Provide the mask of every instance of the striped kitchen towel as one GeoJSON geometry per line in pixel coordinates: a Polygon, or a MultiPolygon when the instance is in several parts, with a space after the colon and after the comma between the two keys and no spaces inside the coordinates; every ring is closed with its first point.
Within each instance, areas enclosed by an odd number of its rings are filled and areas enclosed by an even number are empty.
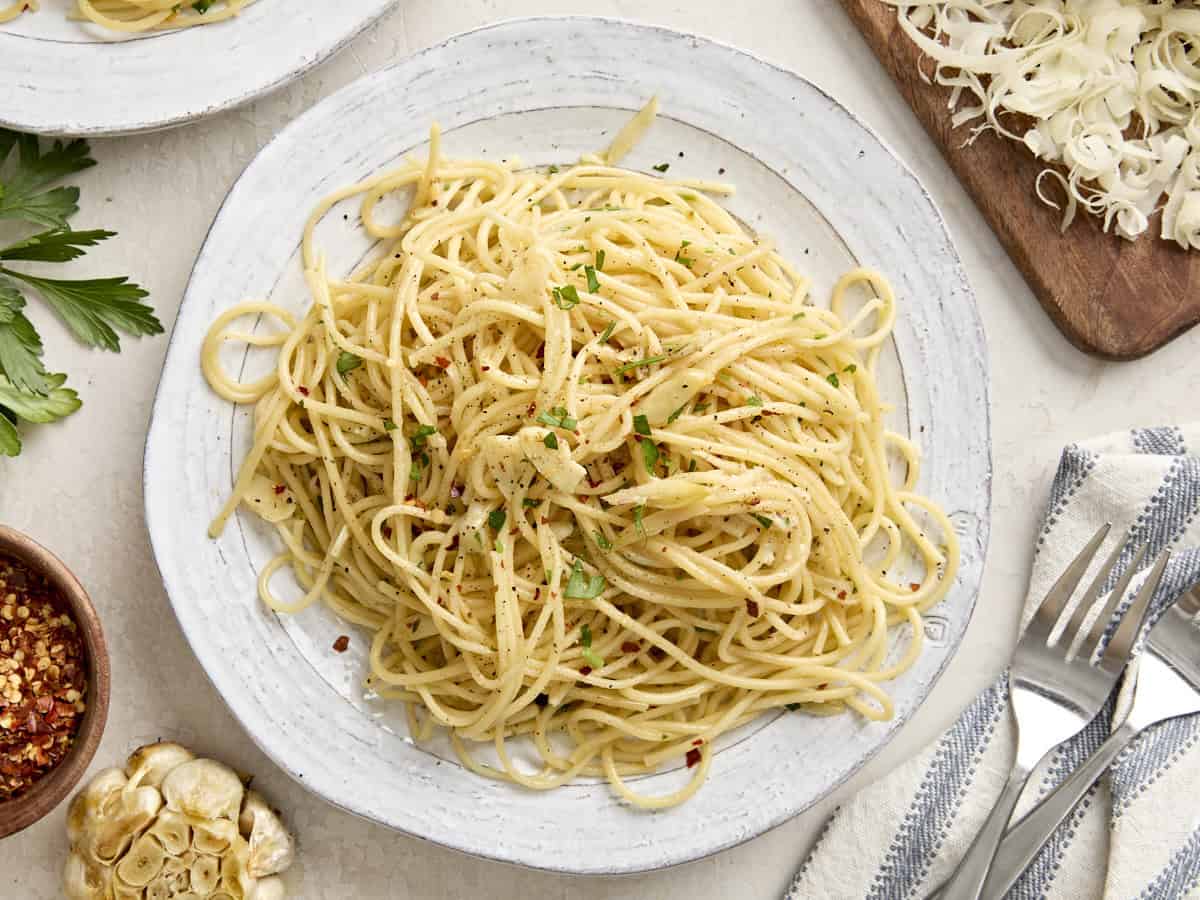
{"type": "MultiPolygon", "coordinates": [[[[1002,678],[967,707],[957,722],[933,744],[837,810],[789,888],[785,900],[913,900],[924,897],[951,873],[999,792],[1013,759],[1013,735],[1007,712],[1007,692],[1002,678]]],[[[1076,808],[1007,896],[1016,900],[1046,899],[1169,900],[1200,897],[1200,715],[1163,723],[1141,736],[1076,808]]],[[[1151,559],[1166,546],[1174,555],[1155,602],[1159,609],[1200,577],[1200,425],[1134,430],[1067,447],[1051,487],[1025,605],[1025,616],[1103,521],[1114,522],[1113,535],[1132,533],[1131,546],[1148,540],[1151,559]]],[[[1017,815],[1061,781],[1108,734],[1108,718],[1095,721],[1059,751],[1030,779],[1017,815]]]]}

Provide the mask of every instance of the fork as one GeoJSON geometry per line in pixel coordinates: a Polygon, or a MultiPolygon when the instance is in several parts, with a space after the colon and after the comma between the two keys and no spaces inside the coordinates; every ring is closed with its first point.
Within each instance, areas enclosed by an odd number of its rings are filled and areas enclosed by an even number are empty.
{"type": "Polygon", "coordinates": [[[1169,607],[1150,630],[1136,669],[1125,676],[1137,678],[1133,697],[1127,716],[1096,751],[1065,781],[1011,828],[1005,835],[987,880],[984,896],[1003,897],[1032,861],[1052,833],[1121,752],[1142,731],[1168,719],[1200,712],[1200,629],[1192,621],[1200,612],[1200,584],[1196,584],[1169,607]]]}
{"type": "Polygon", "coordinates": [[[1033,769],[1053,749],[1080,731],[1100,710],[1125,666],[1169,554],[1164,551],[1096,663],[1092,661],[1106,628],[1148,549],[1143,545],[1121,575],[1104,608],[1082,641],[1083,627],[1103,587],[1118,564],[1123,548],[1118,546],[1096,576],[1057,640],[1051,640],[1070,600],[1112,527],[1104,524],[1049,591],[1018,642],[1008,675],[1011,712],[1016,730],[1016,760],[998,800],[958,866],[938,895],[945,900],[977,900],[981,895],[998,846],[1019,797],[1033,769]],[[1070,651],[1079,642],[1077,654],[1070,651]]]}

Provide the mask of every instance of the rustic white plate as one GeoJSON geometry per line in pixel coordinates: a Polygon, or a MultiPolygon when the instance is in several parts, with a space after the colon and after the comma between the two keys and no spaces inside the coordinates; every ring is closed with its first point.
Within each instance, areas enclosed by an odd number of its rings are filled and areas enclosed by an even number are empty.
{"type": "Polygon", "coordinates": [[[338,50],[395,4],[396,0],[342,0],[318,2],[260,0],[232,20],[199,27],[126,36],[66,18],[75,0],[43,0],[41,9],[0,25],[0,126],[39,133],[90,136],[130,133],[171,127],[245,103],[286,84],[338,50]]]}
{"type": "MultiPolygon", "coordinates": [[[[177,322],[155,405],[144,465],[148,527],[166,586],[186,636],[221,694],[263,750],[309,789],[353,813],[463,851],[529,866],[580,873],[633,872],[681,863],[744,841],[800,812],[836,787],[879,750],[925,697],[964,633],[978,588],[989,526],[990,462],[985,349],[973,298],[940,216],[917,180],[862,123],[812,84],[729,47],[670,31],[604,19],[530,19],[501,24],[461,36],[351,85],[299,118],[259,153],[228,196],[199,257],[177,322]],[[297,257],[302,222],[320,196],[393,164],[405,153],[423,154],[428,124],[439,120],[448,155],[518,157],[527,164],[565,163],[599,147],[655,92],[664,112],[626,163],[641,170],[668,161],[671,175],[722,176],[739,187],[728,206],[754,229],[775,236],[787,256],[802,263],[823,295],[841,272],[859,262],[886,270],[901,297],[902,314],[880,378],[896,408],[895,427],[910,432],[926,450],[921,488],[944,503],[963,539],[963,569],[947,600],[928,618],[927,649],[913,668],[891,685],[898,713],[889,723],[790,714],[763,718],[720,744],[707,785],[685,806],[654,814],[615,801],[606,784],[582,781],[546,794],[480,778],[460,766],[443,738],[418,747],[408,738],[401,710],[361,696],[366,639],[322,608],[283,619],[265,611],[256,598],[255,575],[277,550],[273,536],[250,516],[236,516],[219,541],[206,538],[207,523],[226,498],[250,434],[249,414],[215,398],[202,380],[198,360],[202,337],[217,313],[241,298],[266,296],[299,312],[308,306],[297,257]],[[340,633],[352,635],[351,651],[338,655],[330,645],[340,633]]],[[[343,204],[326,217],[318,236],[332,271],[346,271],[368,250],[352,206],[343,204]]],[[[250,378],[270,365],[270,358],[240,351],[226,361],[250,378]]],[[[639,780],[646,792],[667,792],[687,776],[679,768],[639,780]]]]}

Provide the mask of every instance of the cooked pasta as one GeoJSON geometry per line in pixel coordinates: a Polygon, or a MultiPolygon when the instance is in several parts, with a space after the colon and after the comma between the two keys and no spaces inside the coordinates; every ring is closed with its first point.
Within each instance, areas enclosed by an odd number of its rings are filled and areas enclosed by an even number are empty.
{"type": "Polygon", "coordinates": [[[600,156],[560,169],[521,169],[516,162],[444,159],[435,127],[429,156],[341,190],[316,207],[304,232],[301,256],[313,304],[302,317],[262,300],[233,305],[215,321],[202,349],[204,374],[222,398],[254,405],[254,443],[211,530],[215,537],[240,504],[275,526],[284,549],[261,573],[258,591],[269,608],[292,615],[319,601],[373,634],[368,683],[380,695],[404,701],[418,741],[443,725],[468,768],[539,790],[581,775],[604,776],[626,800],[643,807],[667,807],[688,799],[709,772],[715,739],[766,712],[786,708],[888,719],[893,705],[884,687],[922,652],[921,613],[942,598],[958,567],[957,538],[938,505],[916,492],[918,449],[886,426],[874,370],[897,313],[893,293],[881,274],[858,268],[837,282],[828,309],[810,302],[808,281],[766,241],[747,232],[714,198],[732,189],[720,184],[659,178],[615,165],[653,115],[653,104],[600,156]],[[379,245],[372,259],[346,278],[327,271],[313,231],[335,202],[360,197],[362,223],[379,245]],[[277,350],[277,367],[257,382],[239,383],[222,369],[220,348],[231,340],[277,350]],[[635,794],[625,779],[680,759],[694,770],[685,788],[664,796],[635,794]],[[542,757],[538,772],[513,761],[508,740],[524,736],[542,757]],[[403,220],[384,221],[380,201],[407,190],[413,195],[403,220]],[[271,582],[289,566],[304,594],[285,599],[271,582]],[[278,321],[281,330],[241,332],[234,323],[249,316],[278,321]],[[479,741],[492,744],[499,763],[475,758],[479,741]],[[906,468],[898,483],[888,473],[893,459],[906,468]],[[901,577],[907,559],[919,574],[901,577]]]}
{"type": "MultiPolygon", "coordinates": [[[[166,0],[76,0],[76,5],[71,14],[72,18],[89,21],[113,31],[135,33],[164,29],[173,29],[213,23],[235,17],[254,0],[166,0]]],[[[39,0],[19,0],[0,8],[0,23],[12,20],[22,13],[39,10],[39,0]]]]}

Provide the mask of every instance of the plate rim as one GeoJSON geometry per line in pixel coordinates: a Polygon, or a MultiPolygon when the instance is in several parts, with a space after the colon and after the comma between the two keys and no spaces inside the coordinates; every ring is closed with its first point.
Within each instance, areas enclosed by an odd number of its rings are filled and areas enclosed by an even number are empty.
{"type": "MultiPolygon", "coordinates": [[[[121,137],[171,129],[249,104],[287,86],[337,54],[356,38],[378,22],[399,4],[401,0],[355,0],[363,4],[364,14],[330,43],[317,42],[294,56],[297,61],[270,75],[251,76],[215,99],[191,98],[179,112],[157,114],[145,120],[119,112],[137,108],[137,104],[88,103],[86,98],[74,100],[70,108],[51,104],[48,111],[42,110],[46,100],[36,93],[18,92],[17,113],[0,107],[0,127],[45,136],[64,136],[84,138],[121,137]],[[77,110],[109,110],[107,115],[90,120],[79,116],[77,110]]],[[[75,73],[74,78],[102,85],[102,93],[116,95],[123,89],[136,90],[136,86],[104,85],[104,73],[75,73]]],[[[71,43],[62,46],[73,48],[143,43],[135,39],[126,41],[71,43]]],[[[22,46],[25,37],[0,31],[0,45],[12,38],[14,46],[22,46]]],[[[156,41],[166,41],[174,34],[189,34],[193,30],[180,29],[176,31],[153,36],[156,41]]],[[[236,27],[235,19],[193,29],[236,27]]],[[[25,56],[17,55],[13,60],[18,69],[25,56]]],[[[244,66],[245,71],[255,73],[254,66],[244,66]]]]}
{"type": "MultiPolygon", "coordinates": [[[[991,425],[989,352],[975,295],[945,219],[925,184],[886,139],[851,109],[815,81],[755,53],[708,36],[615,16],[569,15],[536,15],[504,18],[453,35],[379,69],[357,77],[297,116],[261,146],[223,198],[190,272],[179,312],[191,293],[194,276],[205,260],[210,239],[247,173],[269,149],[323,115],[324,109],[369,82],[386,80],[394,72],[463,39],[525,26],[576,24],[624,28],[705,44],[769,69],[812,90],[878,145],[917,189],[938,228],[938,235],[949,251],[957,287],[965,296],[972,356],[980,378],[979,424],[982,442],[979,461],[984,471],[975,541],[979,551],[977,581],[970,589],[960,623],[936,669],[915,693],[912,708],[890,720],[880,740],[816,795],[798,803],[759,827],[726,840],[704,844],[699,850],[683,849],[665,854],[659,862],[629,866],[617,861],[589,867],[516,857],[407,829],[340,802],[307,782],[280,757],[235,709],[196,650],[189,629],[168,586],[153,528],[149,482],[159,405],[163,403],[162,376],[156,389],[147,433],[143,463],[143,503],[154,559],[177,621],[210,684],[256,746],[295,783],[334,807],[382,826],[472,856],[540,871],[582,875],[634,874],[660,870],[695,861],[739,845],[776,828],[837,792],[892,742],[931,694],[960,648],[978,602],[991,534],[992,490],[994,471],[991,425]]],[[[164,372],[175,346],[181,314],[173,322],[163,367],[164,372]]]]}

